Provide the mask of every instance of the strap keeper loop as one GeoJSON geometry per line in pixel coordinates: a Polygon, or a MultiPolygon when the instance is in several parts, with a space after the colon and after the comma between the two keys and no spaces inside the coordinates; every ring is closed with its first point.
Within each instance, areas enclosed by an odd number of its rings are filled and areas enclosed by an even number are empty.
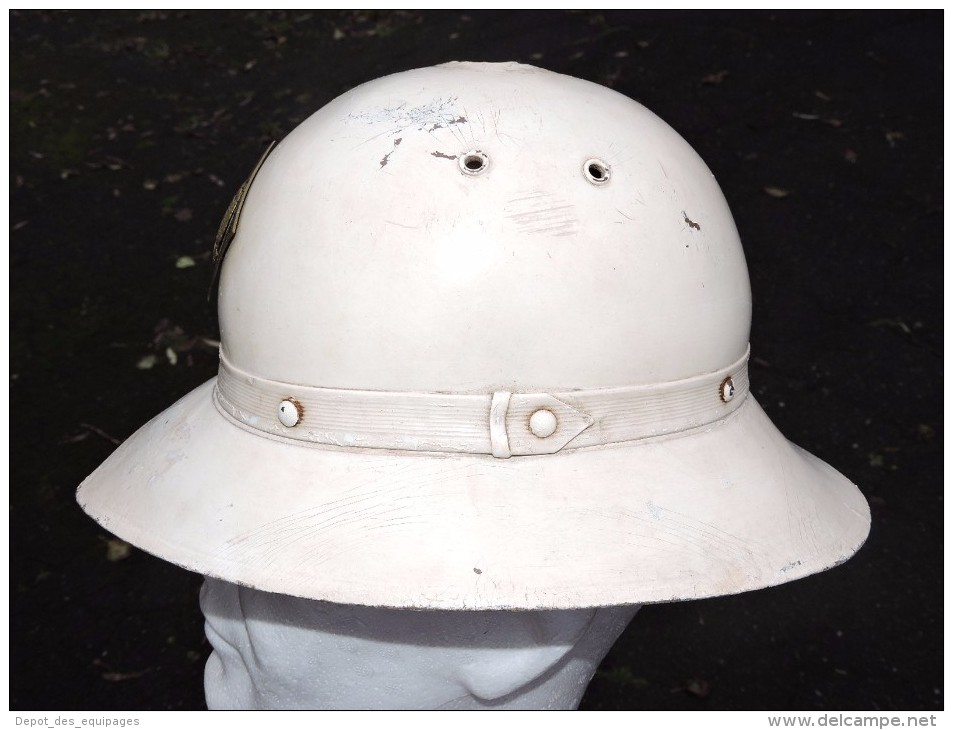
{"type": "Polygon", "coordinates": [[[490,411],[490,439],[492,455],[497,458],[510,458],[511,454],[506,426],[506,417],[512,393],[503,391],[493,392],[490,411]]]}

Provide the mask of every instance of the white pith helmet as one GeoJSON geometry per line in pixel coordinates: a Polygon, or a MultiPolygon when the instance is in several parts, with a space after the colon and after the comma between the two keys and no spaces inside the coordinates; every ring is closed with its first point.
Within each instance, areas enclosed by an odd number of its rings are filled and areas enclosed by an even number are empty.
{"type": "Polygon", "coordinates": [[[869,508],[857,488],[831,467],[783,439],[749,392],[747,370],[751,298],[743,251],[726,202],[706,165],[679,135],[636,101],[591,83],[524,65],[452,63],[393,75],[362,85],[329,103],[289,134],[263,163],[233,221],[237,232],[224,261],[218,298],[222,340],[220,373],[141,428],[81,485],[77,500],[103,526],[136,546],[191,570],[267,591],[342,603],[432,609],[543,609],[670,601],[741,592],[793,580],[843,562],[861,546],[869,530],[869,508]]]}

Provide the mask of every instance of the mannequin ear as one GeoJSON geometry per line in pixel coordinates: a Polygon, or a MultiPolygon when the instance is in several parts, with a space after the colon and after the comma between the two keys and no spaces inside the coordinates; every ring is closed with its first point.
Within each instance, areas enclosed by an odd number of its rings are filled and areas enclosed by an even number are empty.
{"type": "Polygon", "coordinates": [[[558,664],[571,652],[589,628],[596,611],[587,610],[508,612],[500,613],[501,625],[490,633],[505,633],[510,640],[492,647],[478,647],[457,670],[457,679],[472,695],[481,700],[492,701],[506,696],[526,686],[558,664]]]}

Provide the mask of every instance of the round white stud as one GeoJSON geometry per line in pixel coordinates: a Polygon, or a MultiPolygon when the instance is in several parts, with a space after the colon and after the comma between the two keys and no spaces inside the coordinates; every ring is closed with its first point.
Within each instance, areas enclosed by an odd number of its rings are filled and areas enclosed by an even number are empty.
{"type": "Polygon", "coordinates": [[[735,394],[735,387],[732,379],[729,375],[721,384],[720,389],[720,397],[722,401],[726,403],[732,400],[735,394]]]}
{"type": "Polygon", "coordinates": [[[555,415],[550,411],[546,409],[539,409],[531,415],[529,424],[531,432],[538,438],[546,438],[552,435],[556,431],[557,425],[557,420],[555,415]]]}
{"type": "Polygon", "coordinates": [[[293,399],[286,399],[279,404],[278,411],[278,419],[282,425],[289,428],[293,427],[300,422],[302,415],[302,408],[300,404],[293,399]]]}

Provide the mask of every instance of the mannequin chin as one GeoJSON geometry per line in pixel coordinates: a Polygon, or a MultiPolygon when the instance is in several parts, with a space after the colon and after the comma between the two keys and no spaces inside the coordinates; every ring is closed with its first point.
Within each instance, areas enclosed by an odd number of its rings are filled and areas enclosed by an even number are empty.
{"type": "Polygon", "coordinates": [[[273,594],[209,578],[201,590],[201,607],[206,619],[206,633],[213,649],[205,671],[205,696],[210,709],[490,709],[575,709],[601,660],[640,607],[636,606],[544,611],[415,611],[336,604],[273,594]]]}

